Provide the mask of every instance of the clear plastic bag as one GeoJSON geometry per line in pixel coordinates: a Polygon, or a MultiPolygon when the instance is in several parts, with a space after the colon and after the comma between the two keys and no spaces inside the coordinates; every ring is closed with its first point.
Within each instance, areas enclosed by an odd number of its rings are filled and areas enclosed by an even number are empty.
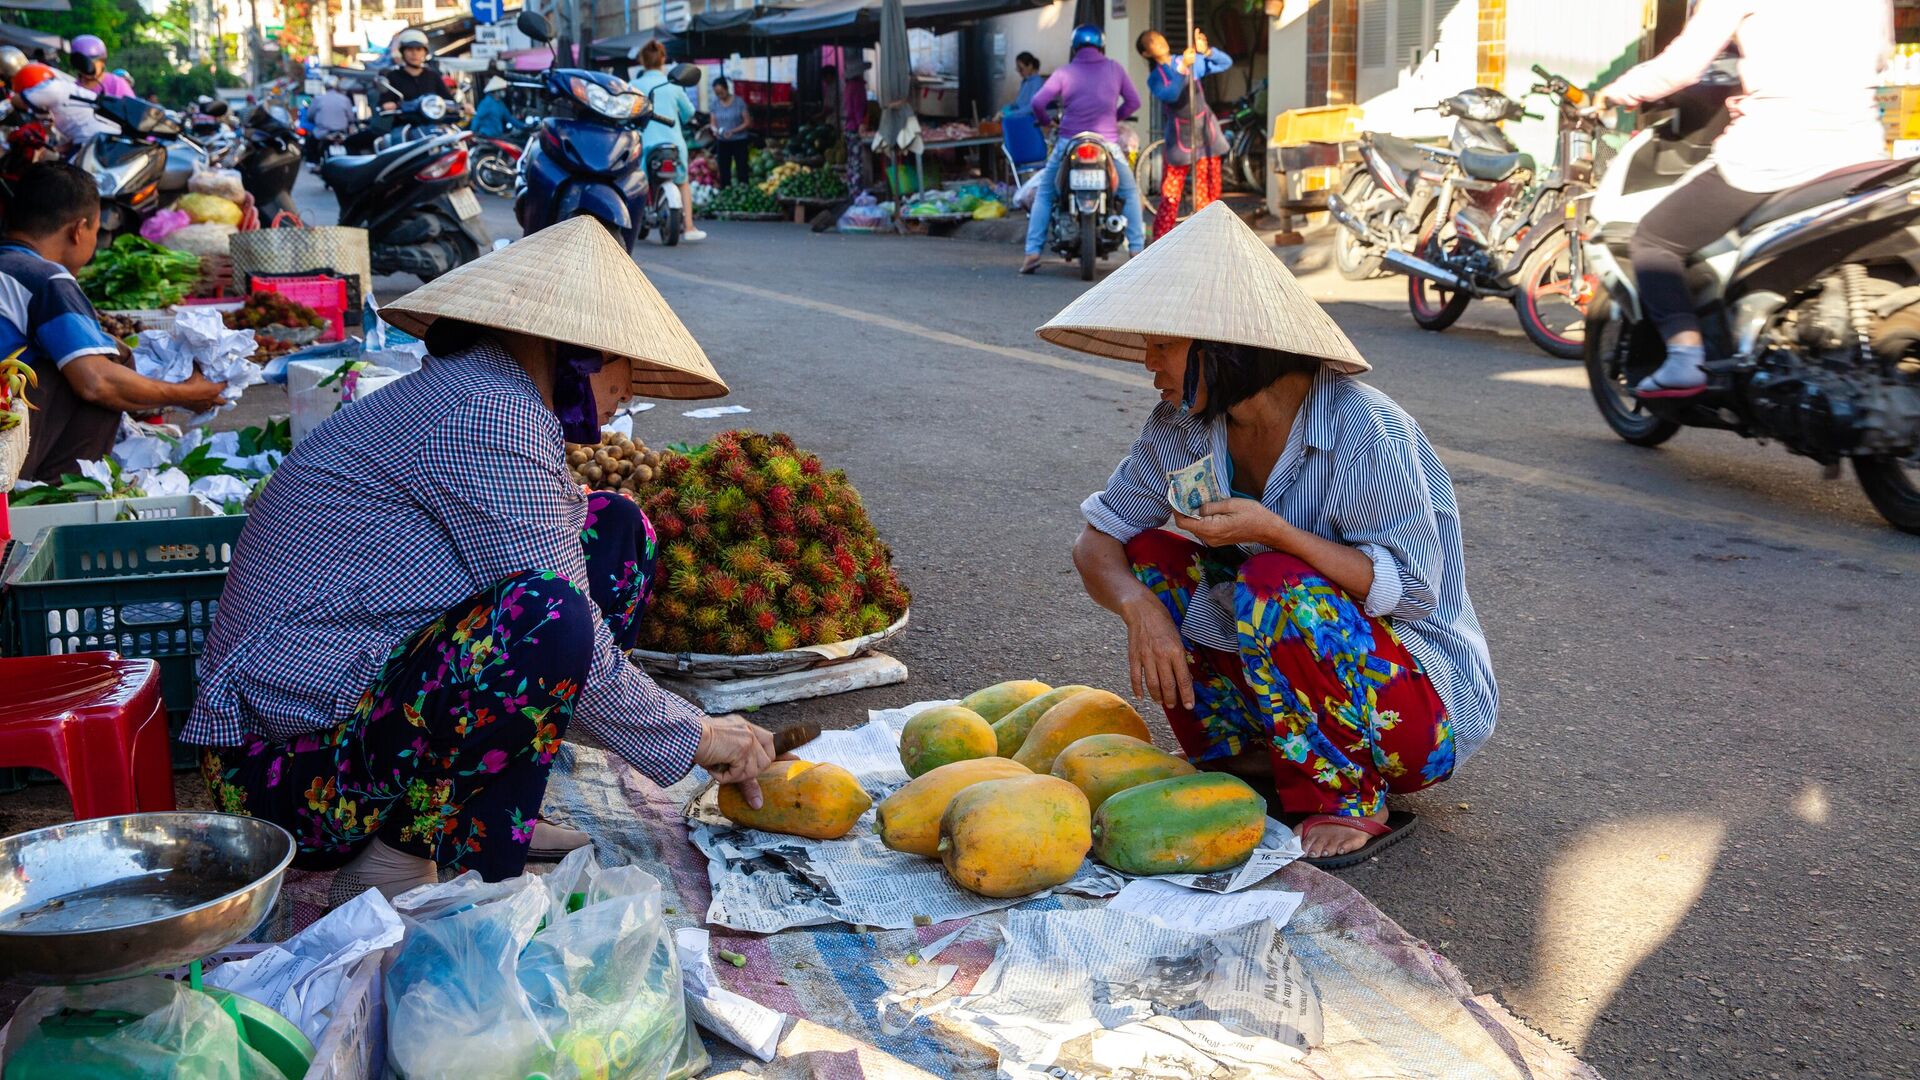
{"type": "Polygon", "coordinates": [[[281,1080],[283,1074],[263,1055],[242,1041],[239,1025],[212,996],[189,989],[185,984],[158,978],[140,978],[88,986],[36,989],[22,1002],[9,1027],[5,1058],[6,1075],[60,1076],[65,1080],[119,1080],[124,1077],[193,1077],[208,1080],[281,1080]],[[41,1024],[65,1009],[117,1011],[141,1017],[116,1028],[75,1036],[43,1033],[41,1024]]]}
{"type": "Polygon", "coordinates": [[[157,211],[143,223],[139,231],[142,238],[155,243],[162,243],[167,236],[192,223],[189,215],[183,211],[171,209],[157,211]]]}
{"type": "Polygon", "coordinates": [[[664,928],[660,884],[638,866],[599,868],[590,849],[580,849],[543,878],[529,875],[489,885],[472,873],[406,894],[395,904],[408,924],[408,935],[386,979],[390,1066],[406,1080],[524,1077],[539,1071],[556,1080],[682,1077],[704,1067],[706,1054],[687,1024],[681,979],[670,933],[664,928]]]}
{"type": "Polygon", "coordinates": [[[885,230],[891,226],[890,215],[881,209],[878,203],[871,195],[863,194],[838,218],[837,229],[843,232],[869,232],[885,230]]]}
{"type": "Polygon", "coordinates": [[[237,204],[243,201],[246,194],[241,172],[233,169],[213,168],[198,165],[191,174],[188,183],[188,189],[191,193],[217,196],[237,204]]]}

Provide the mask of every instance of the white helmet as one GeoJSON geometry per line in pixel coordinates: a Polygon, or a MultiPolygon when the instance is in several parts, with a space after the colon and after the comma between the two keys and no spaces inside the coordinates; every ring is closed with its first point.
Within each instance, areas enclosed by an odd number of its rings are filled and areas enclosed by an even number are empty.
{"type": "Polygon", "coordinates": [[[401,51],[410,46],[416,46],[425,49],[429,49],[427,36],[420,29],[411,27],[395,35],[390,41],[390,51],[397,56],[401,51]]]}
{"type": "Polygon", "coordinates": [[[0,78],[10,79],[26,66],[29,60],[25,53],[18,48],[10,45],[0,46],[0,78]]]}

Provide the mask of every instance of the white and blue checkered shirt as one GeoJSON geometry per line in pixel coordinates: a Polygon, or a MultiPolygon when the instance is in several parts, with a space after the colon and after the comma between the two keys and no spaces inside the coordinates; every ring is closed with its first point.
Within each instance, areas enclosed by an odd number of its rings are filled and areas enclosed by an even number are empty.
{"type": "MultiPolygon", "coordinates": [[[[1483,631],[1467,591],[1457,509],[1449,476],[1415,421],[1381,391],[1322,367],[1258,500],[1297,527],[1361,550],[1373,560],[1375,574],[1363,607],[1368,615],[1386,619],[1433,684],[1448,712],[1459,761],[1463,761],[1492,734],[1498,705],[1498,692],[1483,631]]],[[[1155,409],[1127,457],[1118,465],[1105,490],[1087,497],[1081,511],[1091,526],[1123,542],[1169,521],[1168,475],[1213,452],[1218,462],[1231,463],[1224,417],[1209,425],[1164,402],[1155,409]]],[[[1235,617],[1204,589],[1188,604],[1181,634],[1201,646],[1238,652],[1235,617]]],[[[1259,545],[1239,545],[1248,555],[1268,550],[1259,545]]]]}
{"type": "MultiPolygon", "coordinates": [[[[495,344],[485,340],[467,353],[428,361],[423,369],[339,410],[301,441],[263,489],[238,541],[201,664],[199,694],[182,740],[199,745],[239,745],[250,732],[281,741],[347,720],[394,646],[471,595],[517,572],[550,570],[585,589],[588,580],[581,540],[587,496],[569,475],[560,425],[523,369],[495,344]]],[[[596,628],[594,661],[573,717],[653,780],[668,784],[689,772],[701,733],[701,710],[661,688],[621,654],[603,622],[596,628]]]]}

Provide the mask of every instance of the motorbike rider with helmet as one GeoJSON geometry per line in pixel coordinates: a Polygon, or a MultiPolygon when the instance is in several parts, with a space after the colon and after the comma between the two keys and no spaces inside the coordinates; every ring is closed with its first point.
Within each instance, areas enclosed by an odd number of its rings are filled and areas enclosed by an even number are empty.
{"type": "Polygon", "coordinates": [[[1119,119],[1136,113],[1141,99],[1122,65],[1105,54],[1104,32],[1098,26],[1084,25],[1073,30],[1070,61],[1056,70],[1031,100],[1031,112],[1043,127],[1049,122],[1048,109],[1060,101],[1061,115],[1054,145],[1038,182],[1030,215],[1021,274],[1031,274],[1038,268],[1057,195],[1058,172],[1072,136],[1087,131],[1101,136],[1116,161],[1117,193],[1122,202],[1129,253],[1137,254],[1146,246],[1140,192],[1119,142],[1119,119]]]}
{"type": "Polygon", "coordinates": [[[24,51],[10,45],[0,46],[0,80],[4,81],[9,92],[13,78],[30,62],[24,51]]]}
{"type": "Polygon", "coordinates": [[[107,96],[134,97],[133,87],[128,81],[106,69],[106,46],[96,35],[84,34],[71,39],[70,52],[74,74],[73,79],[39,83],[35,88],[34,104],[50,113],[57,131],[73,144],[82,143],[96,134],[117,130],[114,125],[100,117],[91,106],[97,98],[107,96]]]}
{"type": "Polygon", "coordinates": [[[425,33],[416,28],[409,28],[394,36],[390,45],[390,53],[399,63],[384,76],[391,88],[380,86],[377,98],[381,111],[395,111],[404,103],[424,96],[438,96],[451,101],[455,99],[438,67],[430,62],[428,41],[425,33]]]}
{"type": "Polygon", "coordinates": [[[1598,94],[1599,106],[1631,106],[1665,97],[1696,82],[1731,41],[1739,46],[1742,93],[1727,102],[1732,119],[1713,144],[1709,168],[1674,191],[1642,219],[1629,248],[1643,311],[1666,341],[1666,361],[1634,389],[1641,398],[1675,398],[1695,396],[1707,388],[1705,344],[1685,276],[1686,258],[1724,235],[1771,195],[1845,167],[1886,156],[1875,101],[1878,74],[1894,46],[1890,0],[1828,0],[1814,19],[1796,0],[1699,0],[1684,28],[1660,55],[1627,71],[1598,94]]]}

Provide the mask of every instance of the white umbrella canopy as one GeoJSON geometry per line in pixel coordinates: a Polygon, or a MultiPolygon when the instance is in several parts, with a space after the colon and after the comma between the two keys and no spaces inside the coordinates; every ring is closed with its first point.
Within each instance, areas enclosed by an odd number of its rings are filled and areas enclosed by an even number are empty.
{"type": "Polygon", "coordinates": [[[918,121],[911,105],[912,85],[911,58],[904,9],[900,0],[883,0],[879,24],[877,89],[882,112],[874,142],[875,150],[892,156],[911,151],[918,157],[922,150],[918,121]]]}

